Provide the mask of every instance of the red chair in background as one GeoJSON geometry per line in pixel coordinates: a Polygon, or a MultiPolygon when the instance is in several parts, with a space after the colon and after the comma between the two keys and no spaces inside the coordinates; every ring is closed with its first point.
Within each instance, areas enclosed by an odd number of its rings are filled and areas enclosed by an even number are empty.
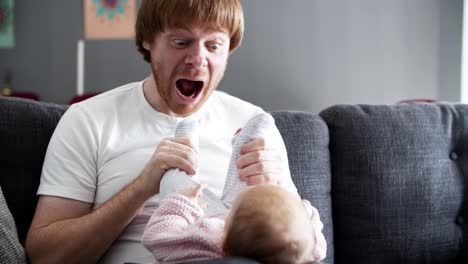
{"type": "Polygon", "coordinates": [[[40,96],[38,94],[31,92],[25,92],[13,91],[12,93],[7,96],[29,99],[37,101],[40,101],[40,96]]]}
{"type": "Polygon", "coordinates": [[[71,99],[69,103],[70,105],[76,103],[83,101],[99,94],[100,93],[86,93],[88,94],[78,95],[71,99]]]}
{"type": "Polygon", "coordinates": [[[437,103],[438,101],[439,100],[431,99],[410,99],[408,100],[403,100],[398,102],[398,104],[407,103],[437,103]]]}

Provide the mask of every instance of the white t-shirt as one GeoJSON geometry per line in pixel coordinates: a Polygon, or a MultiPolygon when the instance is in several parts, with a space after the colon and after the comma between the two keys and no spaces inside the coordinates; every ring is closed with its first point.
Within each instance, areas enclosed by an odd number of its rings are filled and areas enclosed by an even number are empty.
{"type": "MultiPolygon", "coordinates": [[[[64,197],[90,203],[96,208],[102,205],[138,176],[152,156],[159,143],[165,138],[174,136],[176,126],[183,118],[169,116],[154,110],[145,99],[143,92],[143,81],[125,85],[71,106],[62,117],[50,141],[45,158],[38,194],[64,197]]],[[[256,114],[264,110],[258,107],[222,92],[215,91],[200,110],[193,115],[199,122],[199,167],[198,174],[201,182],[208,184],[208,189],[220,196],[223,188],[232,149],[231,142],[234,133],[256,114]]],[[[121,235],[113,244],[100,263],[122,263],[127,262],[148,263],[154,261],[153,255],[142,246],[141,239],[146,223],[158,205],[157,194],[146,203],[141,213],[135,217],[121,235]]],[[[279,131],[275,130],[274,139],[281,148],[287,158],[286,150],[279,131]]],[[[296,191],[288,171],[288,182],[291,190],[296,191]]]]}

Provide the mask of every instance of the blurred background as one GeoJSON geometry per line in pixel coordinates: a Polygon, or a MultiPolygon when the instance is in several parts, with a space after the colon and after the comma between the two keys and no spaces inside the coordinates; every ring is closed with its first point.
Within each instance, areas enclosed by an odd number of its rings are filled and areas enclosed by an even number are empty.
{"type": "MultiPolygon", "coordinates": [[[[293,110],[317,112],[331,105],[347,103],[380,104],[392,104],[403,100],[424,99],[459,102],[461,97],[463,9],[463,0],[243,0],[245,19],[245,36],[241,47],[231,56],[225,77],[218,89],[258,105],[267,110],[293,110]]],[[[39,95],[41,101],[67,104],[76,95],[77,63],[77,40],[83,37],[83,1],[44,0],[40,1],[16,0],[14,10],[15,42],[14,48],[0,50],[0,81],[5,79],[7,75],[12,89],[19,92],[31,92],[39,95]]],[[[136,50],[133,39],[85,40],[84,73],[84,93],[103,92],[127,83],[141,80],[149,75],[150,67],[136,50]]]]}

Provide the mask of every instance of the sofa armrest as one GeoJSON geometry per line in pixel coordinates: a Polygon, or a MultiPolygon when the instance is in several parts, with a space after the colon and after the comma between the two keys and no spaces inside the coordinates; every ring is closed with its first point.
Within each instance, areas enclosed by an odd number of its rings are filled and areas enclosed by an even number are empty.
{"type": "Polygon", "coordinates": [[[0,184],[12,215],[15,219],[19,240],[23,245],[33,217],[38,198],[36,194],[39,183],[45,153],[51,136],[60,118],[65,111],[67,107],[24,99],[11,97],[0,97],[0,164],[2,164],[1,171],[0,184]]]}

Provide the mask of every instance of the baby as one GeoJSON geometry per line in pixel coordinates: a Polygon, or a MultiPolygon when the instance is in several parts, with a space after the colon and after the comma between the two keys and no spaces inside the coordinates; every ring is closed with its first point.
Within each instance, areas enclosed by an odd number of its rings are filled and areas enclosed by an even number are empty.
{"type": "Polygon", "coordinates": [[[326,242],[321,232],[323,225],[320,220],[318,212],[306,201],[301,201],[297,195],[278,186],[267,184],[253,187],[241,192],[227,215],[223,214],[205,216],[202,206],[197,201],[202,192],[205,185],[199,185],[184,192],[169,195],[155,212],[149,221],[143,236],[143,244],[152,251],[156,259],[162,263],[178,263],[183,261],[216,258],[229,255],[250,258],[262,263],[281,263],[288,264],[317,262],[325,258],[326,250],[326,242]]]}
{"type": "MultiPolygon", "coordinates": [[[[164,176],[161,183],[161,190],[174,188],[175,183],[184,182],[178,190],[165,191],[160,198],[160,205],[147,224],[142,240],[143,244],[153,253],[159,263],[176,263],[215,258],[230,255],[254,259],[262,263],[302,263],[317,262],[326,257],[326,241],[321,231],[323,227],[317,210],[307,201],[300,199],[298,194],[277,186],[268,184],[251,187],[240,181],[236,171],[230,171],[236,166],[230,166],[222,197],[218,198],[205,189],[205,185],[195,183],[186,175],[179,171],[164,176]]],[[[267,114],[262,114],[249,121],[240,134],[235,137],[231,164],[237,160],[239,146],[253,138],[260,136],[259,131],[263,131],[275,121],[267,114]]]]}

